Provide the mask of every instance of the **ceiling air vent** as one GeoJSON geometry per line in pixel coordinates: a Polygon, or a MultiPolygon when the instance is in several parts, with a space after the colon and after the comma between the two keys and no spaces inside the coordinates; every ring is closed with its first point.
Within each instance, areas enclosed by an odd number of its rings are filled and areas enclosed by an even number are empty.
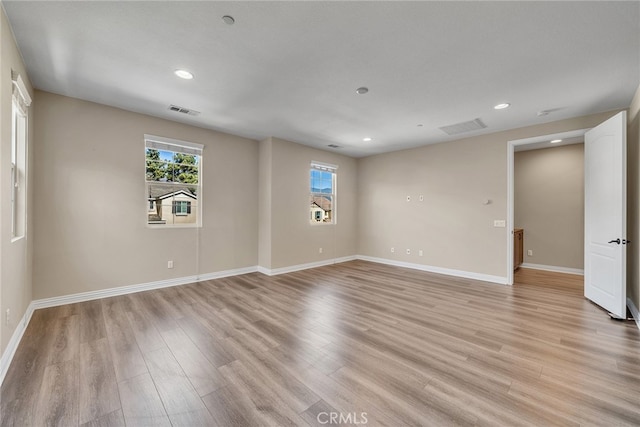
{"type": "Polygon", "coordinates": [[[455,135],[482,129],[486,128],[488,126],[479,118],[471,121],[463,122],[451,125],[440,127],[439,129],[449,135],[455,135]]]}
{"type": "Polygon", "coordinates": [[[341,148],[341,147],[335,144],[330,144],[326,146],[329,146],[327,147],[334,148],[341,148]]]}
{"type": "Polygon", "coordinates": [[[197,116],[201,113],[198,111],[189,109],[182,107],[177,106],[172,104],[173,105],[170,105],[168,109],[171,111],[177,112],[193,116],[197,116]]]}

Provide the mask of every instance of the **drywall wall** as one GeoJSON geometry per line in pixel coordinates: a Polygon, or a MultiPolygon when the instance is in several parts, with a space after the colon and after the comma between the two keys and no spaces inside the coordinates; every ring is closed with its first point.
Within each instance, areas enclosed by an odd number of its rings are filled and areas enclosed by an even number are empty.
{"type": "Polygon", "coordinates": [[[584,265],[584,144],[575,144],[559,147],[516,152],[514,156],[514,227],[524,229],[524,263],[568,268],[582,270],[584,265]],[[528,249],[534,252],[532,257],[527,254],[528,249]]]}
{"type": "Polygon", "coordinates": [[[259,149],[259,226],[259,242],[258,265],[271,270],[271,245],[272,225],[271,221],[272,215],[272,206],[271,202],[272,194],[272,138],[268,138],[260,142],[259,149]]]}
{"type": "Polygon", "coordinates": [[[636,308],[640,308],[640,226],[639,222],[640,214],[640,104],[640,86],[639,86],[630,106],[628,116],[627,143],[627,171],[628,175],[627,184],[627,239],[631,240],[632,244],[626,246],[627,252],[627,295],[634,303],[636,308]]]}
{"type": "Polygon", "coordinates": [[[34,299],[38,299],[247,267],[258,264],[258,142],[37,90],[35,134],[35,233],[38,241],[34,253],[33,284],[34,299]],[[202,178],[203,228],[157,229],[146,227],[146,213],[144,133],[204,144],[202,178]],[[174,261],[174,269],[167,269],[168,260],[174,261]]]}
{"type": "Polygon", "coordinates": [[[33,244],[32,219],[33,207],[33,170],[32,166],[33,152],[33,103],[29,110],[28,114],[27,171],[27,222],[25,238],[13,242],[11,237],[12,221],[11,186],[12,100],[12,69],[21,75],[29,92],[33,93],[25,68],[3,9],[0,6],[0,167],[0,239],[0,311],[1,315],[0,338],[0,354],[3,353],[11,337],[17,329],[32,298],[31,269],[31,259],[33,244]],[[7,324],[6,311],[10,310],[10,318],[7,324]]]}
{"type": "MultiPolygon", "coordinates": [[[[269,270],[323,261],[356,255],[356,229],[357,161],[352,158],[329,152],[315,149],[275,138],[261,142],[261,155],[266,157],[260,166],[270,168],[271,179],[270,186],[270,231],[261,230],[261,238],[270,233],[270,246],[266,241],[260,251],[266,254],[261,257],[261,267],[269,270]],[[336,190],[336,224],[310,224],[309,198],[310,192],[309,166],[313,160],[338,166],[336,190]],[[270,260],[270,265],[262,264],[266,260],[270,260]]],[[[267,176],[268,172],[262,171],[260,177],[267,176]]],[[[260,221],[262,226],[268,223],[260,221]]]]}
{"type": "Polygon", "coordinates": [[[358,165],[358,253],[366,256],[484,275],[507,279],[507,228],[494,228],[494,220],[505,220],[507,211],[507,141],[592,127],[604,121],[619,111],[612,111],[469,138],[360,159],[358,165]],[[424,195],[424,202],[419,201],[419,195],[424,195]],[[410,249],[412,254],[406,255],[406,249],[410,249]],[[406,196],[411,196],[411,202],[406,201],[406,196]],[[396,249],[394,253],[390,251],[391,246],[396,249]],[[418,256],[421,249],[424,256],[418,256]]]}

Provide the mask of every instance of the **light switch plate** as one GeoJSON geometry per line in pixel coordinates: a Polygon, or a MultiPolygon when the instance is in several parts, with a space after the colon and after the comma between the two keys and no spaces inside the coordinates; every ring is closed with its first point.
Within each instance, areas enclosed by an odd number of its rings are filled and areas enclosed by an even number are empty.
{"type": "Polygon", "coordinates": [[[494,220],[494,227],[502,228],[506,227],[506,221],[504,220],[494,220]]]}

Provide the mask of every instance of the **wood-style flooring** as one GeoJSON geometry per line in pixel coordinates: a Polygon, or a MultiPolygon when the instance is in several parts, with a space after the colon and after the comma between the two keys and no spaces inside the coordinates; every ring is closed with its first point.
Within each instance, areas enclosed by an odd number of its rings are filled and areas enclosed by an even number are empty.
{"type": "Polygon", "coordinates": [[[335,425],[438,426],[464,425],[509,426],[640,425],[640,332],[633,322],[611,320],[605,312],[582,297],[582,277],[520,269],[513,288],[361,261],[346,263],[270,277],[257,273],[35,311],[1,389],[1,426],[170,426],[331,426],[335,425]]]}

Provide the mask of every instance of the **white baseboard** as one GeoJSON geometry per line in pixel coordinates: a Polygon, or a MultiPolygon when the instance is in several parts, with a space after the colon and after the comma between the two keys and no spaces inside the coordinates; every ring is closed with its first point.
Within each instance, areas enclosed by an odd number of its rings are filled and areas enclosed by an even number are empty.
{"type": "Polygon", "coordinates": [[[396,266],[414,269],[429,272],[452,276],[471,279],[488,282],[506,285],[507,283],[507,277],[497,276],[459,270],[445,268],[426,265],[393,260],[362,255],[357,255],[356,259],[367,261],[396,266]]]}
{"type": "Polygon", "coordinates": [[[193,283],[201,281],[233,276],[250,273],[258,271],[256,266],[249,267],[190,276],[125,286],[93,291],[36,300],[33,301],[34,309],[44,308],[87,301],[104,298],[169,287],[193,283]]]}
{"type": "Polygon", "coordinates": [[[0,387],[3,382],[16,351],[34,311],[34,306],[32,301],[27,308],[23,316],[11,337],[0,359],[0,387]]]}
{"type": "Polygon", "coordinates": [[[349,256],[345,257],[335,258],[309,263],[301,264],[290,266],[273,269],[268,269],[264,267],[258,266],[257,271],[263,274],[270,276],[278,275],[302,270],[314,268],[350,261],[357,259],[356,256],[349,256]]]}
{"type": "Polygon", "coordinates": [[[629,309],[638,327],[639,330],[640,328],[640,314],[638,309],[630,298],[627,298],[627,306],[629,309]]]}
{"type": "Polygon", "coordinates": [[[556,266],[545,265],[526,263],[521,264],[521,268],[526,268],[546,271],[563,273],[579,275],[584,275],[584,270],[580,269],[564,267],[556,266]]]}

